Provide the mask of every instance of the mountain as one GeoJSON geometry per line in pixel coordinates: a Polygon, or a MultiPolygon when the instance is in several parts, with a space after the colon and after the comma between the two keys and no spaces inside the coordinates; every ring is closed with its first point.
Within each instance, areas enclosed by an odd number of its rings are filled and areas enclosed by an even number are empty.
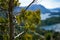
{"type": "Polygon", "coordinates": [[[57,15],[60,16],[60,8],[55,8],[53,9],[48,9],[52,12],[50,13],[53,17],[53,15],[57,15]]]}
{"type": "MultiPolygon", "coordinates": [[[[40,4],[36,5],[38,4],[34,4],[32,5],[27,9],[29,10],[33,10],[34,11],[38,9],[40,9],[41,13],[45,14],[46,13],[56,13],[60,12],[60,8],[48,9],[43,6],[43,5],[40,4]]],[[[18,6],[14,8],[14,13],[16,13],[20,12],[22,8],[26,8],[26,6],[24,7],[18,7],[18,6]]]]}
{"type": "Polygon", "coordinates": [[[28,9],[29,10],[35,10],[40,9],[42,13],[49,13],[51,11],[49,10],[43,6],[42,5],[38,5],[34,4],[35,5],[31,5],[28,9]]]}
{"type": "MultiPolygon", "coordinates": [[[[41,5],[34,4],[32,5],[27,9],[30,10],[34,10],[32,11],[39,9],[40,9],[41,13],[46,14],[44,13],[49,13],[51,11],[49,10],[43,6],[41,5]]],[[[24,7],[18,7],[18,6],[14,8],[14,12],[16,13],[21,11],[20,10],[23,8],[26,8],[26,6],[24,7]]]]}
{"type": "Polygon", "coordinates": [[[60,8],[55,8],[53,9],[48,9],[52,12],[60,12],[60,8]]]}

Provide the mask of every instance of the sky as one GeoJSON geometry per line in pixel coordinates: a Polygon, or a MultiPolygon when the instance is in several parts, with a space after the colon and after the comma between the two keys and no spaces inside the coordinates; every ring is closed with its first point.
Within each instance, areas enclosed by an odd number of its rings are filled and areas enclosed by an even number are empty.
{"type": "MultiPolygon", "coordinates": [[[[38,0],[33,4],[40,4],[49,9],[58,8],[60,8],[60,0],[38,0]]],[[[22,4],[19,6],[26,6],[30,4],[33,0],[20,0],[18,1],[22,4]]]]}

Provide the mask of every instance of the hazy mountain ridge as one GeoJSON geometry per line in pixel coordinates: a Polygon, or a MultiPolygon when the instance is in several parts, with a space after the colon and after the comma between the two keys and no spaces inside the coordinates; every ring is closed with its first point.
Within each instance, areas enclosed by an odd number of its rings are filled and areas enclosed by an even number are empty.
{"type": "MultiPolygon", "coordinates": [[[[41,13],[45,14],[43,13],[49,13],[51,11],[47,9],[43,6],[41,5],[39,5],[33,4],[35,5],[31,5],[28,9],[29,10],[33,10],[34,11],[38,9],[40,9],[41,13]]],[[[15,7],[14,10],[15,13],[20,12],[22,8],[26,8],[26,6],[24,7],[15,7]]]]}
{"type": "MultiPolygon", "coordinates": [[[[44,5],[39,5],[36,4],[32,5],[27,9],[30,10],[34,10],[32,11],[39,9],[40,9],[41,13],[45,14],[46,13],[58,12],[60,12],[60,8],[48,9],[43,6],[44,5]]],[[[22,8],[26,8],[26,6],[24,7],[15,7],[14,10],[15,13],[20,12],[22,8]]]]}
{"type": "Polygon", "coordinates": [[[27,9],[30,10],[35,10],[40,9],[42,11],[40,12],[44,14],[45,13],[49,13],[51,11],[45,8],[45,7],[41,5],[38,5],[34,4],[36,5],[32,5],[27,9]]]}
{"type": "Polygon", "coordinates": [[[60,12],[60,8],[53,8],[55,9],[50,9],[51,12],[52,10],[55,11],[53,10],[60,12]]]}

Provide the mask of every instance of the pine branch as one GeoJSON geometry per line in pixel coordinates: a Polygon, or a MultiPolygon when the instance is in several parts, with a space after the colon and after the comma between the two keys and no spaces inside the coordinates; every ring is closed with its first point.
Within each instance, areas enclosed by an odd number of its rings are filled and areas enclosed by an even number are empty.
{"type": "Polygon", "coordinates": [[[16,36],[13,38],[16,38],[23,34],[25,32],[23,31],[16,36]]]}
{"type": "Polygon", "coordinates": [[[36,1],[34,0],[33,0],[27,7],[25,10],[25,11],[36,1]]]}
{"type": "Polygon", "coordinates": [[[38,35],[43,38],[46,38],[44,36],[39,34],[39,33],[34,32],[34,34],[38,35]]]}
{"type": "Polygon", "coordinates": [[[4,9],[4,8],[0,6],[0,10],[3,11],[3,10],[6,11],[6,9],[4,9]]]}

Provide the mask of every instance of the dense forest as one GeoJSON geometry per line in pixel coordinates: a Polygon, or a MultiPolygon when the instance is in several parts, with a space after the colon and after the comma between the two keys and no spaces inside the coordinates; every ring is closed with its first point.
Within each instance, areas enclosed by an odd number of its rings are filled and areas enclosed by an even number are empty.
{"type": "Polygon", "coordinates": [[[50,17],[52,18],[48,18],[45,20],[41,20],[41,26],[51,25],[55,24],[60,23],[60,17],[50,17]]]}

